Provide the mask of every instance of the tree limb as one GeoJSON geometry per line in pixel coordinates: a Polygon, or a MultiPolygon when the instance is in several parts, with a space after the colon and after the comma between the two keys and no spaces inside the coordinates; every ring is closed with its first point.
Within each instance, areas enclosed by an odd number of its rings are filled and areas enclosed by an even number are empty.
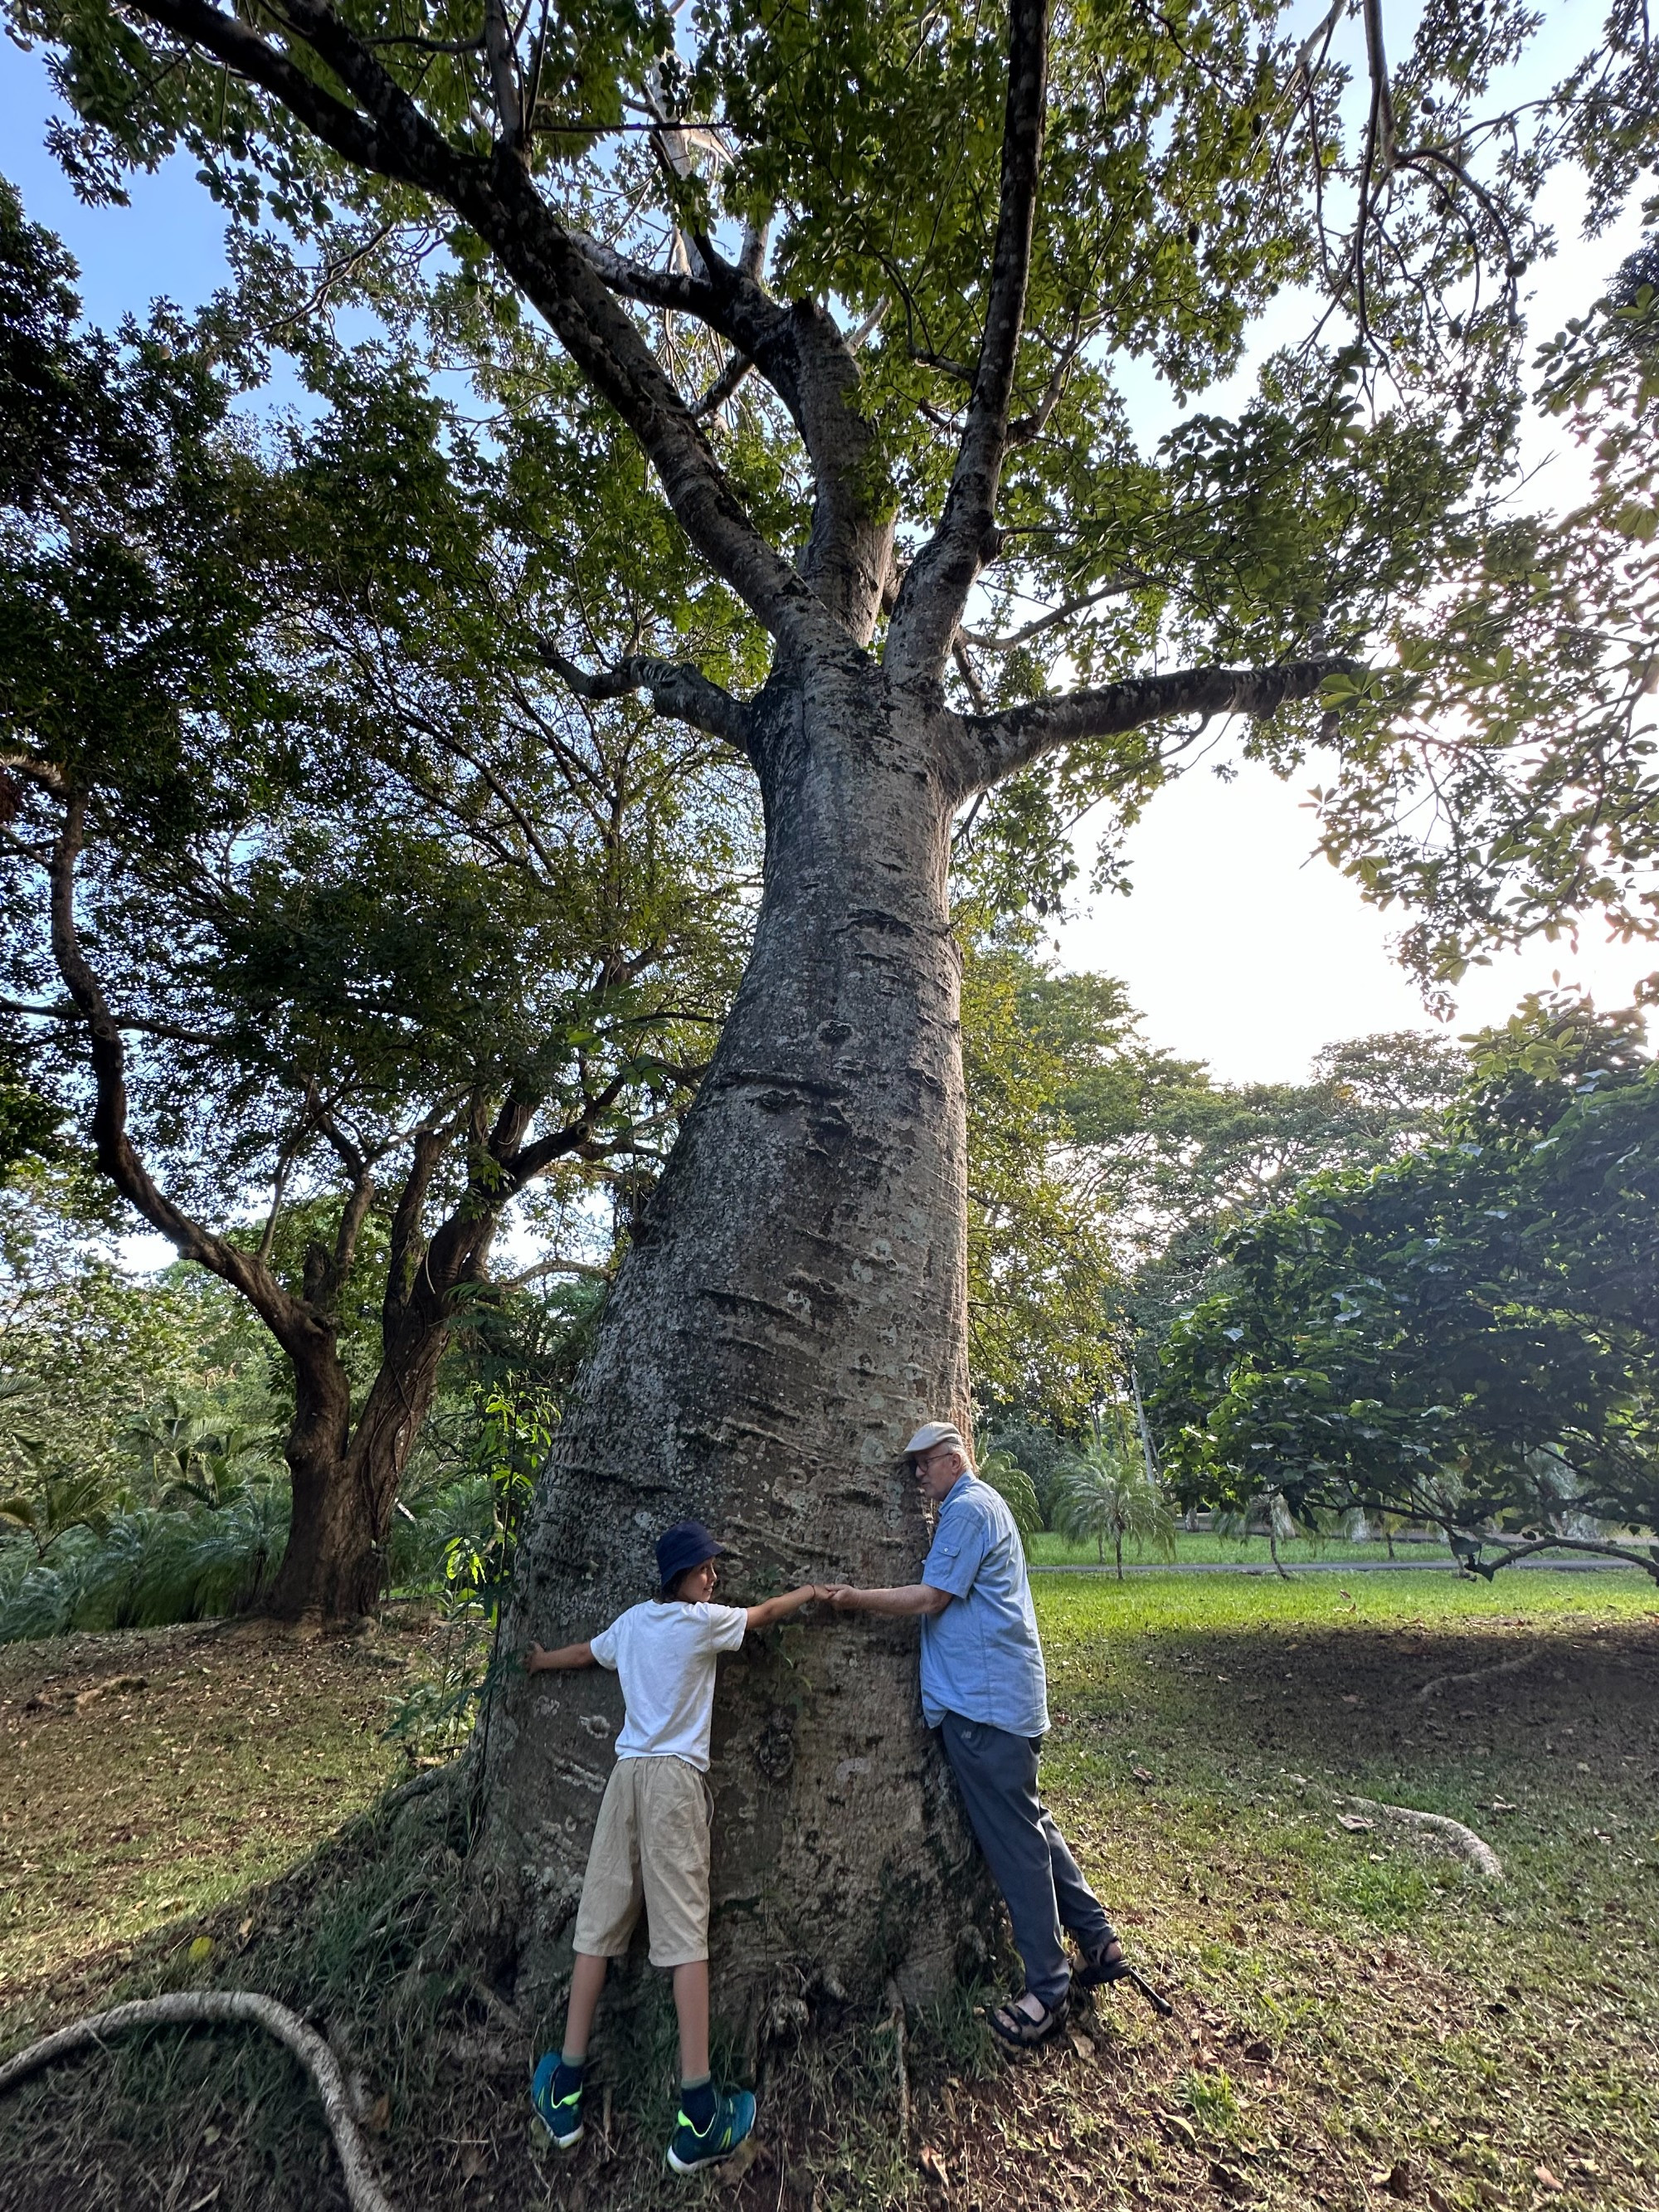
{"type": "Polygon", "coordinates": [[[538,657],[578,697],[594,702],[617,699],[635,691],[647,691],[659,711],[726,741],[748,754],[752,740],[752,717],[750,708],[689,663],[671,662],[644,655],[629,655],[606,672],[586,672],[544,639],[537,641],[538,657]]]}
{"type": "Polygon", "coordinates": [[[743,353],[733,353],[692,410],[695,419],[703,420],[715,413],[733,397],[755,366],[743,353]]]}
{"type": "Polygon", "coordinates": [[[1073,598],[1028,623],[1016,631],[1000,635],[990,635],[963,629],[958,635],[980,650],[1000,653],[1015,650],[1049,629],[1054,627],[1104,599],[1127,592],[1148,580],[1141,570],[1125,570],[1115,573],[1095,589],[1073,598]]]}
{"type": "MultiPolygon", "coordinates": [[[[270,94],[352,165],[412,185],[454,208],[493,248],[502,267],[549,324],[578,368],[640,440],[678,520],[701,554],[780,641],[794,647],[833,641],[834,632],[809,584],[763,535],[736,497],[685,404],[605,281],[589,242],[578,242],[539,196],[518,147],[499,143],[488,160],[459,151],[434,128],[378,58],[323,0],[284,0],[283,26],[304,41],[362,105],[362,113],[323,90],[268,41],[205,0],[133,0],[135,12],[224,61],[228,67],[270,94]]],[[[743,280],[738,292],[765,301],[758,288],[743,280]]],[[[712,293],[688,307],[714,308],[712,293]]],[[[758,358],[734,331],[732,342],[758,358]]]]}
{"type": "Polygon", "coordinates": [[[1352,660],[1334,656],[1258,670],[1200,668],[1130,678],[1100,689],[1083,690],[1030,702],[993,716],[963,717],[959,798],[1017,771],[1043,753],[1069,743],[1115,735],[1176,714],[1196,714],[1203,717],[1239,712],[1266,717],[1282,705],[1315,696],[1328,675],[1354,671],[1352,660]]]}
{"type": "Polygon", "coordinates": [[[1543,1551],[1563,1549],[1604,1557],[1640,1567],[1659,1583],[1659,1547],[1639,1551],[1609,1541],[1552,1535],[1516,1543],[1503,1538],[1487,1538],[1481,1540],[1504,1544],[1504,1556],[1490,1563],[1474,1559],[1466,1562],[1471,1571],[1489,1581],[1506,1567],[1525,1558],[1543,1551]]]}
{"type": "Polygon", "coordinates": [[[1009,410],[1024,321],[1042,151],[1046,91],[1047,0],[1012,0],[999,217],[982,339],[967,418],[942,518],[935,533],[910,566],[893,620],[886,661],[899,682],[936,686],[994,526],[995,505],[1008,441],[1009,410]]]}
{"type": "Polygon", "coordinates": [[[306,1305],[285,1290],[262,1260],[223,1240],[185,1213],[156,1185],[128,1137],[125,1046],[98,980],[81,947],[74,908],[75,869],[85,843],[86,805],[84,793],[72,793],[49,866],[52,946],[60,975],[88,1026],[94,1095],[91,1133],[98,1167],[119,1192],[184,1256],[215,1273],[248,1300],[291,1358],[313,1361],[332,1347],[331,1332],[306,1305]]]}

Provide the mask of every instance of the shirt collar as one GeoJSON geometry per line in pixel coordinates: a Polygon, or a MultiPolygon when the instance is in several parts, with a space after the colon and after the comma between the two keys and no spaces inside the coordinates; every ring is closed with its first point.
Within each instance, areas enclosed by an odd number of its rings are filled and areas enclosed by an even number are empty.
{"type": "Polygon", "coordinates": [[[943,1510],[944,1507],[955,1499],[963,1489],[964,1486],[977,1480],[973,1469],[968,1468],[957,1479],[945,1496],[939,1503],[939,1510],[943,1510]]]}

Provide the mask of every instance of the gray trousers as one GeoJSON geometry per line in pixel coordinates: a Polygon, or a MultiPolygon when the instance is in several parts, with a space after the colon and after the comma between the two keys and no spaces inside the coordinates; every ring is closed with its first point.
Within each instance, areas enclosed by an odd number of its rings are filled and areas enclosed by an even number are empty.
{"type": "Polygon", "coordinates": [[[1036,1794],[1041,1739],[1028,1738],[947,1712],[939,1732],[977,1842],[1008,1907],[1016,1945],[1024,1966],[1027,1990],[1048,2007],[1066,1995],[1071,1983],[1061,1929],[1073,1932],[1086,1956],[1097,1954],[1113,1936],[1106,1914],[1085,1881],[1056,1825],[1036,1794]]]}

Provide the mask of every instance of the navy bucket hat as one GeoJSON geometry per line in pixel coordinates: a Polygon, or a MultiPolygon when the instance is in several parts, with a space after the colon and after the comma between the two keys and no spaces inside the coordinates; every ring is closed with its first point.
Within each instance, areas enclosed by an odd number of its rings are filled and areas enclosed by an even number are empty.
{"type": "Polygon", "coordinates": [[[705,1525],[693,1519],[675,1523],[659,1536],[655,1546],[660,1587],[666,1590],[679,1575],[726,1553],[726,1547],[717,1540],[705,1525]]]}

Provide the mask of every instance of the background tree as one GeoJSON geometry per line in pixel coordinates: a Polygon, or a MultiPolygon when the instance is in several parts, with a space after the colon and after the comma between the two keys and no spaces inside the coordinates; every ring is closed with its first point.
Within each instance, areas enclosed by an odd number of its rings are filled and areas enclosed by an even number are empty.
{"type": "Polygon", "coordinates": [[[1126,1537],[1139,1550],[1149,1542],[1167,1559],[1175,1556],[1175,1518],[1168,1497],[1144,1464],[1139,1443],[1120,1423],[1099,1427],[1060,1478],[1055,1507],[1055,1526],[1077,1540],[1095,1540],[1103,1564],[1107,1540],[1113,1544],[1118,1580],[1123,1578],[1122,1549],[1126,1537]]]}
{"type": "MultiPolygon", "coordinates": [[[[1632,1017],[1602,1018],[1578,1001],[1533,1002],[1502,1031],[1488,1036],[1444,1139],[1372,1175],[1325,1177],[1232,1237],[1229,1284],[1176,1327],[1156,1409],[1164,1426],[1166,1465],[1188,1496],[1225,1505],[1271,1485],[1297,1512],[1390,1511],[1466,1533],[1490,1528],[1526,1540],[1603,1547],[1601,1528],[1659,1529],[1659,1311],[1652,1295],[1650,1220],[1659,1187],[1659,1080],[1632,1017]]],[[[1499,1557],[1524,1555],[1523,1540],[1499,1557]]]]}
{"type": "MultiPolygon", "coordinates": [[[[316,296],[395,285],[516,404],[611,439],[617,482],[650,468],[686,553],[675,587],[550,637],[548,663],[591,702],[640,693],[747,757],[765,805],[768,859],[750,961],[698,1097],[621,1270],[521,1554],[522,1632],[565,1638],[646,1585],[650,1521],[693,1508],[741,1534],[756,1574],[910,1572],[922,1533],[891,1452],[921,1409],[967,1415],[964,1116],[946,881],[951,830],[977,796],[1012,878],[1039,902],[1061,887],[1065,824],[1096,798],[1132,811],[1222,712],[1255,716],[1255,750],[1287,769],[1319,742],[1340,769],[1333,843],[1354,823],[1356,865],[1387,847],[1401,782],[1394,674],[1360,683],[1357,665],[1486,538],[1513,469],[1533,194],[1557,158],[1589,165],[1603,216],[1650,151],[1639,124],[1604,150],[1596,118],[1650,114],[1651,56],[1626,0],[1592,60],[1524,115],[1486,112],[1489,87],[1533,21],[1512,9],[1434,8],[1391,70],[1376,7],[1362,12],[1364,85],[1347,100],[1334,10],[1311,36],[1225,0],[1192,20],[1012,0],[1006,24],[965,9],[707,10],[688,23],[648,5],[522,21],[286,0],[256,24],[200,0],[18,0],[80,118],[61,144],[89,190],[183,139],[232,208],[270,210],[325,258],[316,296]],[[1316,297],[1308,342],[1276,356],[1232,416],[1197,411],[1150,458],[1128,433],[1119,360],[1139,356],[1188,394],[1228,374],[1267,301],[1297,285],[1316,297]],[[766,647],[736,671],[705,666],[684,626],[702,604],[741,608],[766,647]],[[1348,671],[1347,716],[1323,720],[1317,695],[1348,671]],[[522,299],[563,349],[548,366],[522,299]]],[[[953,1874],[959,1844],[908,1711],[915,1655],[896,1634],[805,1710],[757,1663],[726,1694],[728,1856],[718,1903],[744,1916],[747,1987],[726,2000],[758,2012],[776,1975],[935,1984],[972,1910],[953,1874]],[[856,1750],[891,1842],[878,1866],[836,1775],[856,1750]]],[[[566,1691],[514,1694],[490,1742],[488,1910],[527,1994],[549,1985],[592,1785],[566,1691]]],[[[1493,937],[1560,895],[1552,835],[1591,781],[1593,744],[1558,792],[1535,784],[1535,734],[1487,760],[1491,786],[1533,794],[1524,830],[1488,805],[1458,844],[1469,933],[1493,937]]],[[[1647,756],[1608,732],[1627,855],[1647,849],[1647,756]]]]}
{"type": "Polygon", "coordinates": [[[119,344],[76,335],[63,258],[8,198],[0,205],[0,321],[9,454],[0,559],[10,1024],[32,1037],[33,1078],[65,1105],[87,1102],[96,1167],[140,1217],[246,1300],[286,1356],[293,1522],[270,1602],[282,1613],[362,1611],[382,1586],[392,1509],[466,1288],[477,1286],[507,1211],[552,1178],[575,1218],[607,1179],[640,1197],[724,1006],[744,928],[732,895],[746,864],[748,819],[700,738],[653,738],[631,709],[548,708],[538,643],[549,549],[514,540],[514,505],[534,506],[556,455],[519,455],[507,497],[487,503],[469,473],[465,429],[382,358],[327,364],[320,419],[266,460],[228,418],[229,386],[167,319],[119,344]]]}

